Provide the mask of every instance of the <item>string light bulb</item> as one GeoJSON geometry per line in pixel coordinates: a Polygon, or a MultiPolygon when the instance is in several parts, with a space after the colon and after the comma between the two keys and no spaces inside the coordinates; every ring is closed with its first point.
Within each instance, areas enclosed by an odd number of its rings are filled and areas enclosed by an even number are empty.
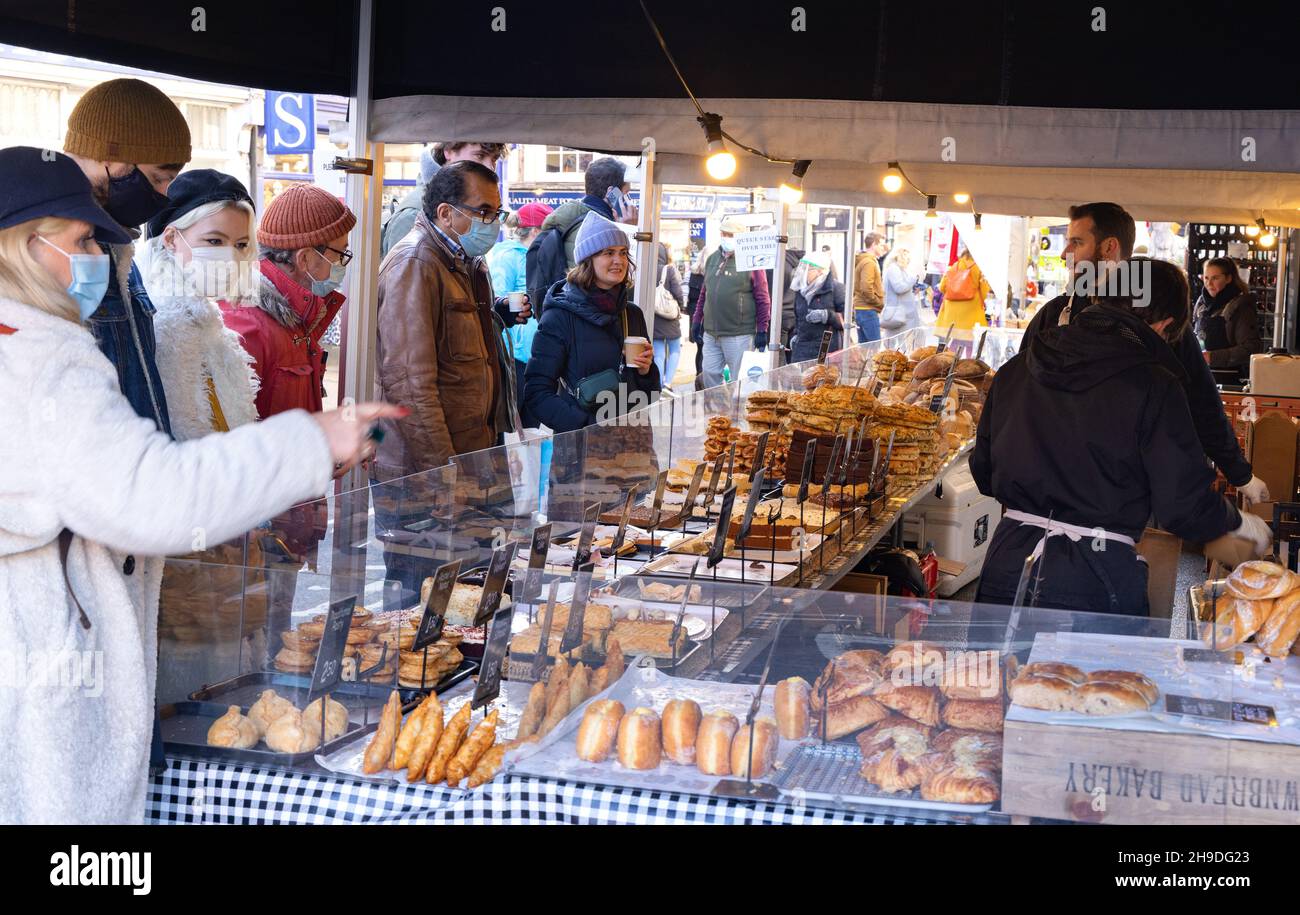
{"type": "Polygon", "coordinates": [[[1249,237],[1253,238],[1256,237],[1260,234],[1260,228],[1256,225],[1248,225],[1245,230],[1245,234],[1249,237]]]}
{"type": "Polygon", "coordinates": [[[953,199],[957,204],[964,205],[969,203],[971,198],[969,193],[959,192],[953,195],[953,199]]]}
{"type": "Polygon", "coordinates": [[[711,178],[721,181],[729,179],[736,173],[737,163],[736,156],[727,149],[723,139],[721,127],[721,115],[706,113],[697,119],[705,130],[707,143],[706,160],[706,169],[711,178]]]}
{"type": "Polygon", "coordinates": [[[779,200],[785,204],[795,204],[801,202],[803,195],[803,179],[811,162],[810,160],[797,160],[793,165],[791,181],[781,183],[778,189],[779,200]]]}
{"type": "Polygon", "coordinates": [[[1262,216],[1256,219],[1257,233],[1259,236],[1259,243],[1261,247],[1270,248],[1276,244],[1276,236],[1268,228],[1262,216]]]}
{"type": "Polygon", "coordinates": [[[897,162],[890,162],[888,169],[882,180],[882,185],[885,191],[889,193],[896,193],[901,190],[904,182],[904,178],[897,162]]]}

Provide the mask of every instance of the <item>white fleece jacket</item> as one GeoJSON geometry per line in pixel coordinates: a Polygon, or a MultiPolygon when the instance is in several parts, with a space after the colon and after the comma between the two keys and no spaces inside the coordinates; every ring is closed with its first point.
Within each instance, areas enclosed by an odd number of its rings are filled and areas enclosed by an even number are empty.
{"type": "Polygon", "coordinates": [[[177,444],[136,414],[118,389],[116,372],[84,327],[13,301],[0,299],[0,412],[0,823],[136,823],[143,819],[156,676],[157,614],[163,555],[188,552],[199,528],[209,543],[223,542],[300,501],[321,496],[331,480],[332,460],[321,428],[304,411],[293,411],[219,435],[177,444]],[[93,626],[85,630],[68,594],[59,557],[58,536],[63,527],[75,532],[66,568],[73,588],[93,626]],[[127,555],[137,558],[131,575],[124,572],[127,555]],[[49,665],[58,661],[63,673],[51,678],[49,665]]]}

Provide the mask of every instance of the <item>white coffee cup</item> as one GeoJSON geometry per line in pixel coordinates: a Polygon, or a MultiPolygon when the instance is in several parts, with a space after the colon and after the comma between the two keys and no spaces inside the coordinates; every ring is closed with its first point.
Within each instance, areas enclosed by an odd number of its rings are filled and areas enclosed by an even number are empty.
{"type": "Polygon", "coordinates": [[[515,292],[508,295],[509,303],[509,309],[511,312],[518,313],[523,311],[526,305],[527,294],[524,292],[515,292]]]}

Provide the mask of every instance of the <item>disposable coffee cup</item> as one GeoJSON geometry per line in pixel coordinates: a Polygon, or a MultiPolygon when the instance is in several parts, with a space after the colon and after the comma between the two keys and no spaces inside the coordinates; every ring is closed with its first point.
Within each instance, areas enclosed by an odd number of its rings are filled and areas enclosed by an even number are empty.
{"type": "Polygon", "coordinates": [[[630,362],[636,359],[642,351],[651,347],[650,341],[644,337],[638,336],[630,336],[625,338],[624,349],[625,359],[630,362]]]}
{"type": "Polygon", "coordinates": [[[523,311],[526,305],[527,294],[523,292],[516,292],[508,294],[509,304],[509,310],[514,313],[518,313],[523,311]]]}

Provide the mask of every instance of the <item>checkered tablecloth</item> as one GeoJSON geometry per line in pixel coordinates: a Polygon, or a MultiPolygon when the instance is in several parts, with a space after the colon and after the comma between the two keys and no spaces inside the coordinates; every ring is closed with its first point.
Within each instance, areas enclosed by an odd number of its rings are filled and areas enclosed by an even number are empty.
{"type": "Polygon", "coordinates": [[[882,811],[856,813],[787,803],[749,802],[669,792],[634,790],[507,774],[471,792],[417,784],[413,786],[183,759],[169,759],[168,769],[150,782],[145,821],[157,824],[273,824],[394,823],[500,824],[513,823],[595,824],[814,824],[899,825],[941,822],[935,818],[882,811]]]}

